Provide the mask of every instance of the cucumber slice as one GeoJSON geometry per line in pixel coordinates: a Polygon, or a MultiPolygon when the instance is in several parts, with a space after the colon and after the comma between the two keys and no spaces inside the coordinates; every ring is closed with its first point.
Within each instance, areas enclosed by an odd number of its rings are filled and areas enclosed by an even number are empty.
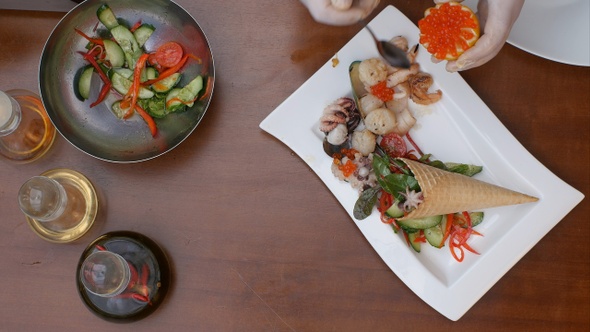
{"type": "Polygon", "coordinates": [[[137,42],[140,47],[143,47],[145,43],[153,33],[155,31],[155,27],[153,25],[147,24],[142,24],[141,26],[136,29],[133,33],[134,36],[137,42]]]}
{"type": "Polygon", "coordinates": [[[133,70],[137,61],[142,54],[142,51],[133,34],[131,31],[122,25],[118,25],[113,28],[110,31],[113,37],[122,49],[125,55],[128,67],[133,70]]]}
{"type": "Polygon", "coordinates": [[[128,109],[123,109],[121,106],[121,101],[115,101],[111,106],[111,110],[115,116],[119,119],[123,119],[125,114],[127,113],[128,109]]]}
{"type": "Polygon", "coordinates": [[[106,59],[111,63],[112,67],[122,67],[125,63],[125,55],[121,47],[117,43],[113,41],[108,39],[103,39],[106,55],[106,59]]]}
{"type": "Polygon", "coordinates": [[[158,72],[154,69],[156,68],[151,67],[147,67],[145,68],[146,80],[151,80],[157,78],[158,74],[158,72]]]}
{"type": "Polygon", "coordinates": [[[399,200],[395,200],[391,207],[388,208],[388,210],[386,210],[386,214],[390,217],[394,218],[398,218],[403,217],[404,213],[403,208],[402,210],[399,206],[400,201],[399,200]]]}
{"type": "MultiPolygon", "coordinates": [[[[484,213],[482,212],[470,212],[469,214],[471,221],[472,228],[478,225],[483,221],[484,217],[484,213]]],[[[463,217],[462,213],[456,213],[455,216],[459,223],[461,227],[467,227],[467,224],[463,217]]]]}
{"type": "Polygon", "coordinates": [[[176,112],[184,110],[186,106],[191,107],[203,87],[203,78],[199,75],[188,84],[182,88],[174,88],[168,92],[168,94],[166,97],[166,105],[169,112],[176,112]]]}
{"type": "Polygon", "coordinates": [[[426,229],[440,224],[442,219],[443,219],[441,214],[436,216],[431,216],[422,218],[402,220],[397,220],[397,222],[400,226],[407,227],[415,229],[426,229]]]}
{"type": "MultiPolygon", "coordinates": [[[[119,74],[114,70],[111,76],[111,81],[115,90],[121,94],[126,95],[128,92],[132,84],[132,81],[119,74]]],[[[154,92],[150,90],[140,86],[138,98],[143,99],[148,99],[154,97],[154,92]]]]}
{"type": "Polygon", "coordinates": [[[160,93],[164,93],[169,91],[176,86],[176,85],[180,80],[182,76],[180,73],[175,73],[170,76],[163,79],[151,85],[151,87],[155,92],[160,93]]]}
{"type": "Polygon", "coordinates": [[[78,78],[77,91],[80,99],[85,100],[89,98],[90,90],[91,86],[92,74],[94,71],[94,66],[89,65],[82,68],[80,74],[78,78]]]}
{"type": "Polygon", "coordinates": [[[203,78],[199,75],[185,86],[181,90],[178,95],[178,98],[185,102],[188,107],[192,106],[194,101],[199,93],[203,87],[203,78]]]}
{"type": "Polygon", "coordinates": [[[119,24],[116,17],[111,9],[107,4],[103,4],[98,8],[97,12],[97,16],[100,22],[109,30],[119,25],[119,24]]]}
{"type": "Polygon", "coordinates": [[[178,98],[178,96],[181,90],[180,88],[175,88],[171,90],[170,90],[167,95],[165,100],[166,104],[166,108],[169,113],[182,111],[184,110],[186,105],[178,98]]]}
{"type": "Polygon", "coordinates": [[[410,245],[415,251],[419,253],[421,250],[421,243],[419,242],[415,242],[415,240],[420,234],[420,232],[415,232],[413,233],[405,233],[407,234],[410,245]]]}
{"type": "Polygon", "coordinates": [[[120,68],[113,68],[113,73],[111,73],[111,81],[112,79],[112,74],[115,73],[116,73],[124,77],[125,78],[130,80],[132,78],[134,71],[127,68],[122,68],[118,67],[120,68]]]}
{"type": "Polygon", "coordinates": [[[431,245],[437,248],[440,248],[444,246],[443,240],[444,236],[444,233],[446,229],[447,220],[446,216],[442,218],[441,223],[435,226],[425,229],[424,232],[427,242],[431,245]]]}
{"type": "Polygon", "coordinates": [[[165,117],[168,113],[166,106],[165,98],[149,98],[151,99],[140,100],[140,104],[144,110],[154,118],[161,118],[165,117]]]}

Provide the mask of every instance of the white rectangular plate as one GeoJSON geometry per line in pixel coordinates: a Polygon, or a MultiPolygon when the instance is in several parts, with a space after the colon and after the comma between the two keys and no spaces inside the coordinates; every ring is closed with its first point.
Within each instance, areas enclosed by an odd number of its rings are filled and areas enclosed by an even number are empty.
{"type": "MultiPolygon", "coordinates": [[[[414,140],[425,153],[432,153],[437,160],[477,164],[484,166],[484,171],[477,175],[478,179],[538,197],[540,201],[530,204],[486,209],[484,222],[476,228],[485,236],[472,238],[469,243],[480,255],[467,253],[464,262],[458,263],[451,255],[447,246],[439,249],[424,244],[421,253],[416,253],[409,248],[401,235],[393,233],[391,226],[381,223],[377,212],[361,222],[353,217],[353,209],[358,193],[347,184],[335,178],[330,169],[332,161],[324,152],[322,146],[323,134],[318,130],[320,114],[328,104],[340,97],[351,96],[348,69],[350,62],[379,56],[367,29],[363,29],[337,53],[339,64],[334,66],[330,60],[267,117],[259,126],[287,145],[311,167],[339,201],[368,241],[392,271],[413,291],[428,304],[451,320],[457,320],[487,292],[510,268],[584,198],[582,194],[558,178],[535,159],[508,131],[474,92],[458,74],[445,72],[444,65],[431,63],[429,54],[422,50],[417,59],[423,71],[433,74],[435,82],[433,89],[443,90],[442,101],[427,107],[412,106],[419,124],[410,131],[414,140]]],[[[398,35],[406,36],[411,46],[418,42],[419,29],[395,7],[388,6],[369,24],[381,40],[398,35]]]]}

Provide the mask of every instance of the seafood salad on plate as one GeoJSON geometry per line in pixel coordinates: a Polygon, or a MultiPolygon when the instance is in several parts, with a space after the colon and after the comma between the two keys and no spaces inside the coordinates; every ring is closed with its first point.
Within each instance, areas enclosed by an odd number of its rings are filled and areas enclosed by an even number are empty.
{"type": "Polygon", "coordinates": [[[471,211],[491,207],[534,202],[536,198],[471,178],[482,171],[482,166],[435,160],[431,154],[423,153],[411,137],[410,131],[417,123],[415,112],[421,107],[437,103],[443,96],[442,92],[433,88],[434,80],[430,74],[422,71],[416,60],[418,45],[409,48],[406,38],[398,35],[390,41],[405,51],[412,65],[406,69],[392,67],[379,58],[371,58],[353,62],[349,68],[352,96],[342,96],[325,107],[319,121],[319,128],[325,135],[323,142],[324,151],[333,159],[331,170],[335,177],[350,184],[360,194],[354,208],[354,217],[359,220],[366,219],[377,207],[381,221],[391,225],[396,233],[402,233],[407,242],[415,251],[420,252],[422,243],[427,243],[439,249],[447,244],[453,257],[459,262],[463,260],[467,251],[477,254],[476,250],[469,246],[468,239],[473,235],[482,236],[473,228],[484,220],[484,213],[471,211]]]}

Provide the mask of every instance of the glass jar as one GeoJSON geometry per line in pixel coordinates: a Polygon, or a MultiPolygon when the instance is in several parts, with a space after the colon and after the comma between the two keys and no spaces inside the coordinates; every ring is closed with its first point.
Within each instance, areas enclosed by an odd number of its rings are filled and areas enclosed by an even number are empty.
{"type": "Polygon", "coordinates": [[[26,90],[18,90],[0,91],[0,154],[8,159],[19,162],[31,162],[43,156],[49,149],[53,143],[56,135],[56,131],[48,116],[38,95],[26,90]]]}

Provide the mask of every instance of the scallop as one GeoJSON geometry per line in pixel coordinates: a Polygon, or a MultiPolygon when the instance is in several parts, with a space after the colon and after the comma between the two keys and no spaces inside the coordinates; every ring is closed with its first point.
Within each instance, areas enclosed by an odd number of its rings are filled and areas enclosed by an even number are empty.
{"type": "Polygon", "coordinates": [[[376,135],[383,135],[392,132],[395,128],[397,124],[396,116],[394,112],[386,108],[379,108],[374,110],[366,116],[364,121],[366,128],[376,135]]]}
{"type": "Polygon", "coordinates": [[[370,153],[374,152],[376,144],[376,135],[367,129],[360,131],[355,131],[352,135],[352,148],[356,150],[364,156],[368,156],[370,153]]]}

